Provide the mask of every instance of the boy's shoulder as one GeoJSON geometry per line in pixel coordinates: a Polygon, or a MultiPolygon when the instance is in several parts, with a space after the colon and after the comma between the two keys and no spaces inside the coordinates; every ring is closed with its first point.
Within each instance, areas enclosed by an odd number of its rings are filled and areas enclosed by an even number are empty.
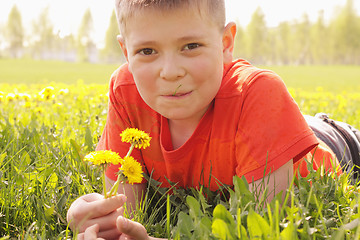
{"type": "Polygon", "coordinates": [[[237,59],[230,64],[226,65],[224,69],[224,73],[221,87],[217,97],[230,97],[234,95],[240,95],[246,91],[256,83],[256,85],[270,84],[271,81],[278,81],[282,82],[281,78],[276,74],[272,71],[265,69],[258,68],[251,64],[247,61],[243,59],[237,59]]]}
{"type": "Polygon", "coordinates": [[[128,64],[126,63],[125,63],[115,70],[111,76],[110,84],[112,88],[116,88],[115,89],[121,86],[130,85],[135,85],[133,77],[128,68],[128,64]]]}

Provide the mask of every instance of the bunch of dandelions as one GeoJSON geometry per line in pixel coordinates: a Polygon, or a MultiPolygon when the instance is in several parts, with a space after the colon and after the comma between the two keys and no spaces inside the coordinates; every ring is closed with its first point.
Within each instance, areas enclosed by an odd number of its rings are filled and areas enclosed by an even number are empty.
{"type": "Polygon", "coordinates": [[[103,177],[104,197],[107,198],[112,196],[117,193],[120,182],[127,182],[130,184],[141,183],[143,178],[143,173],[141,164],[135,160],[132,156],[130,156],[134,148],[143,149],[150,146],[150,142],[151,138],[148,134],[143,131],[139,130],[135,128],[127,128],[120,134],[122,142],[131,144],[128,152],[126,156],[122,158],[116,153],[109,150],[94,151],[85,156],[84,159],[85,161],[89,161],[96,165],[101,165],[103,168],[103,177]],[[106,189],[105,178],[105,171],[108,164],[112,164],[115,165],[120,164],[121,166],[117,174],[118,176],[116,181],[113,186],[108,193],[106,189]]]}

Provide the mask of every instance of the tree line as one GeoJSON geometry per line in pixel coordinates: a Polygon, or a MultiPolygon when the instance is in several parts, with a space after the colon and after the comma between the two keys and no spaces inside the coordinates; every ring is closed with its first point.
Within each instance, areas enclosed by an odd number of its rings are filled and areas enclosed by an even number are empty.
{"type": "MultiPolygon", "coordinates": [[[[346,6],[341,7],[329,22],[325,21],[323,12],[319,12],[317,22],[310,22],[308,15],[304,14],[300,20],[282,22],[276,27],[267,27],[264,15],[260,7],[255,11],[249,24],[243,28],[239,22],[235,42],[234,56],[245,58],[255,64],[272,65],[329,64],[360,64],[360,19],[354,7],[354,0],[347,0],[346,6]]],[[[113,12],[109,20],[109,24],[105,36],[104,47],[97,47],[93,40],[93,20],[89,8],[84,14],[80,26],[76,35],[60,36],[55,32],[50,20],[48,9],[44,9],[38,18],[33,23],[33,30],[29,36],[25,36],[20,13],[15,4],[8,17],[7,24],[3,27],[0,45],[4,49],[0,53],[0,57],[16,58],[27,56],[37,59],[59,59],[67,61],[110,62],[120,62],[124,61],[121,51],[116,38],[119,32],[117,25],[115,13],[113,12]]]]}
{"type": "Polygon", "coordinates": [[[119,33],[115,13],[114,11],[109,20],[109,25],[105,37],[105,47],[97,47],[94,40],[94,28],[92,15],[90,9],[86,10],[82,18],[77,34],[71,34],[63,36],[58,32],[56,32],[54,26],[51,22],[49,15],[49,9],[45,8],[37,18],[33,21],[30,33],[26,36],[22,20],[21,14],[16,5],[14,5],[9,14],[7,22],[0,33],[0,58],[16,58],[29,57],[34,59],[51,60],[57,60],[85,62],[120,62],[124,61],[119,45],[116,38],[119,33]]]}

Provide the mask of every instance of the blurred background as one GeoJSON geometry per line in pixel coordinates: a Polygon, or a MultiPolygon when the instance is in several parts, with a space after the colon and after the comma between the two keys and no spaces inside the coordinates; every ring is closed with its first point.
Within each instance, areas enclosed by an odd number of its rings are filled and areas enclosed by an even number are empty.
{"type": "MultiPolygon", "coordinates": [[[[226,0],[228,21],[236,21],[238,26],[238,32],[236,39],[235,57],[245,58],[257,65],[305,65],[309,64],[324,65],[343,64],[360,65],[360,0],[304,0],[300,1],[278,0],[255,0],[251,1],[233,0],[226,0]]],[[[118,32],[115,14],[113,10],[113,0],[100,1],[96,0],[65,0],[61,1],[49,0],[0,0],[0,59],[17,59],[56,60],[72,62],[109,63],[122,63],[124,60],[116,39],[118,32]]]]}

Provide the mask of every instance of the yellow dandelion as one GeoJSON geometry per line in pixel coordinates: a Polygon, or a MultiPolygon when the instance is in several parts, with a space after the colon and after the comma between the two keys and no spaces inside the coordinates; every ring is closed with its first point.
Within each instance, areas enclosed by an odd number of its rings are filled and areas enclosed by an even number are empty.
{"type": "Polygon", "coordinates": [[[41,107],[36,107],[34,110],[35,113],[39,113],[40,114],[44,112],[44,109],[41,107]]]}
{"type": "Polygon", "coordinates": [[[30,95],[25,93],[26,94],[22,94],[22,98],[25,102],[29,102],[31,100],[31,96],[30,95]]]}
{"type": "Polygon", "coordinates": [[[15,97],[16,100],[20,100],[22,96],[22,94],[20,93],[15,93],[14,99],[15,97]]]}
{"type": "Polygon", "coordinates": [[[141,183],[143,178],[142,172],[143,173],[141,164],[134,159],[133,157],[129,156],[123,159],[122,165],[120,169],[124,175],[127,179],[128,183],[132,184],[135,183],[141,183]]]}
{"type": "Polygon", "coordinates": [[[26,101],[24,105],[25,108],[31,108],[32,105],[31,102],[26,101]]]}
{"type": "Polygon", "coordinates": [[[65,88],[66,89],[60,89],[59,92],[60,95],[65,95],[69,93],[69,89],[65,88]]]}
{"type": "Polygon", "coordinates": [[[15,98],[15,94],[11,93],[7,94],[6,98],[8,102],[12,102],[15,98]]]}
{"type": "Polygon", "coordinates": [[[48,95],[52,94],[53,90],[54,92],[54,87],[50,86],[46,87],[43,89],[42,90],[39,94],[42,95],[48,95]]]}
{"type": "Polygon", "coordinates": [[[49,100],[55,97],[54,93],[53,95],[54,91],[54,87],[51,86],[47,86],[49,87],[45,87],[40,93],[39,91],[39,94],[42,100],[49,100]]]}
{"type": "Polygon", "coordinates": [[[120,157],[116,152],[112,152],[111,150],[102,150],[98,151],[95,151],[91,152],[84,157],[84,161],[88,161],[96,165],[109,164],[107,163],[115,164],[115,165],[120,163],[121,162],[121,158],[120,157]]]}
{"type": "Polygon", "coordinates": [[[143,131],[139,130],[136,128],[128,128],[124,130],[120,135],[122,139],[122,142],[130,143],[130,144],[134,145],[135,148],[141,148],[145,149],[146,147],[150,146],[150,142],[151,138],[148,134],[143,131]]]}

